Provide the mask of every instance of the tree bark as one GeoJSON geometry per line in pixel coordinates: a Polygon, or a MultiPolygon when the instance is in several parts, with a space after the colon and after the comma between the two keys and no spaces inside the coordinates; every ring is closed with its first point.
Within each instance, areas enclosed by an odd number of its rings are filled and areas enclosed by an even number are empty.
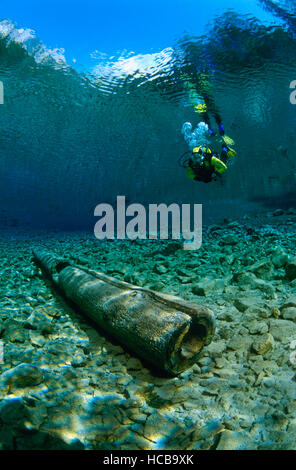
{"type": "Polygon", "coordinates": [[[50,253],[42,251],[34,251],[34,257],[36,262],[60,289],[66,297],[76,304],[85,315],[89,317],[107,332],[146,361],[171,375],[176,375],[187,369],[197,360],[203,347],[211,342],[215,330],[215,319],[212,311],[205,307],[196,305],[175,297],[132,285],[101,273],[80,266],[74,265],[61,258],[57,258],[50,253]]]}

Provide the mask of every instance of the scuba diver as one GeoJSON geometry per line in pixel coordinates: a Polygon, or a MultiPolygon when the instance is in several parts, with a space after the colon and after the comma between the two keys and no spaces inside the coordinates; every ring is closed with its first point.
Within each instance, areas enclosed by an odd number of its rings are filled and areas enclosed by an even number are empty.
{"type": "Polygon", "coordinates": [[[227,164],[232,158],[236,156],[236,152],[232,148],[235,144],[233,140],[225,134],[224,126],[220,115],[216,107],[211,91],[211,84],[209,80],[209,75],[205,73],[198,73],[195,68],[193,73],[188,74],[183,72],[182,77],[183,83],[189,92],[189,101],[193,106],[195,112],[201,114],[202,120],[198,125],[194,131],[192,131],[192,124],[187,122],[183,126],[182,131],[183,135],[191,150],[182,155],[178,163],[186,169],[187,177],[193,180],[208,183],[212,181],[216,181],[224,174],[227,169],[227,164]],[[214,118],[218,128],[218,135],[211,126],[210,118],[210,113],[214,118]],[[212,149],[218,142],[223,145],[219,154],[212,149]],[[190,157],[187,156],[191,153],[190,157]]]}
{"type": "Polygon", "coordinates": [[[227,164],[237,153],[227,145],[222,138],[222,147],[220,155],[212,150],[210,147],[210,138],[212,138],[213,134],[210,130],[208,125],[204,122],[199,123],[195,130],[192,133],[192,124],[187,122],[183,125],[182,132],[186,142],[190,145],[191,150],[183,154],[179,161],[182,167],[186,169],[186,173],[187,177],[193,180],[207,183],[215,181],[224,174],[227,169],[227,164]]]}

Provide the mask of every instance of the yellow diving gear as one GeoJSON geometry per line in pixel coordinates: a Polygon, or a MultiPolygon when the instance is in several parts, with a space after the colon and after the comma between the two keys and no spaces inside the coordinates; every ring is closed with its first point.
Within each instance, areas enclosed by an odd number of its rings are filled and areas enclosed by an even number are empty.
{"type": "Polygon", "coordinates": [[[229,137],[230,136],[224,135],[222,137],[223,142],[228,146],[234,146],[235,144],[234,140],[229,137]]]}
{"type": "Polygon", "coordinates": [[[200,147],[195,147],[192,152],[195,154],[195,153],[204,154],[202,155],[206,154],[211,155],[212,153],[211,149],[205,147],[199,146],[200,147]]]}
{"type": "Polygon", "coordinates": [[[195,178],[195,174],[193,170],[189,165],[186,169],[186,176],[191,179],[194,179],[195,178]]]}
{"type": "Polygon", "coordinates": [[[201,113],[205,113],[207,110],[207,105],[205,104],[199,104],[195,106],[194,107],[195,112],[201,113]]]}
{"type": "Polygon", "coordinates": [[[220,174],[221,175],[227,170],[227,166],[219,159],[218,158],[213,156],[211,160],[211,164],[213,167],[216,173],[220,174]]]}
{"type": "Polygon", "coordinates": [[[233,157],[232,158],[236,156],[237,154],[237,153],[234,149],[228,148],[227,152],[227,156],[229,157],[233,157]]]}

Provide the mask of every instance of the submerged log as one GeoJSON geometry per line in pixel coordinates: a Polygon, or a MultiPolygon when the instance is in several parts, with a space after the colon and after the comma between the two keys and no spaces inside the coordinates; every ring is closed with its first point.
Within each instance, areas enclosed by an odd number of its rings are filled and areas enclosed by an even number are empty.
{"type": "Polygon", "coordinates": [[[176,375],[187,369],[197,360],[203,347],[211,342],[215,329],[215,319],[212,311],[205,307],[193,304],[176,297],[160,293],[144,288],[138,287],[96,271],[72,264],[64,259],[57,258],[50,253],[42,251],[34,251],[35,261],[59,288],[65,296],[77,305],[82,312],[120,342],[148,362],[172,375],[176,375]]]}

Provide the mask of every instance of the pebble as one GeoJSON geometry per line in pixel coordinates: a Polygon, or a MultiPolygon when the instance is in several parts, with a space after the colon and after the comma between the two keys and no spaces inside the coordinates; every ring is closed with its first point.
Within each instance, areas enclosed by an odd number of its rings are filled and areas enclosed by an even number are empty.
{"type": "Polygon", "coordinates": [[[250,442],[247,436],[244,432],[237,432],[229,430],[224,430],[221,434],[219,442],[215,450],[242,450],[246,449],[250,450],[255,448],[255,441],[251,447],[250,442]]]}
{"type": "Polygon", "coordinates": [[[272,260],[272,262],[276,268],[280,268],[286,266],[289,260],[289,256],[282,248],[278,247],[273,253],[272,260]]]}
{"type": "Polygon", "coordinates": [[[267,333],[269,328],[267,323],[266,323],[262,321],[252,320],[247,326],[248,329],[251,335],[262,334],[267,333]]]}
{"type": "Polygon", "coordinates": [[[44,380],[44,374],[42,370],[35,365],[27,364],[23,363],[12,369],[5,371],[0,377],[0,382],[3,386],[7,386],[11,389],[29,387],[33,387],[41,384],[44,380]]]}
{"type": "Polygon", "coordinates": [[[287,320],[292,320],[290,321],[296,322],[296,307],[285,307],[287,308],[283,308],[283,310],[281,312],[283,318],[287,320]]]}
{"type": "Polygon", "coordinates": [[[275,320],[271,319],[270,322],[270,332],[276,341],[281,341],[279,342],[285,343],[289,342],[294,337],[296,337],[296,324],[295,324],[289,320],[281,319],[277,319],[275,320]]]}
{"type": "Polygon", "coordinates": [[[53,330],[53,325],[51,317],[44,313],[39,311],[36,311],[31,314],[28,318],[25,323],[25,326],[28,328],[37,329],[46,334],[52,332],[53,330]]]}
{"type": "Polygon", "coordinates": [[[254,298],[250,297],[243,297],[245,298],[240,297],[242,298],[237,298],[234,303],[234,305],[239,311],[243,313],[248,309],[251,307],[253,307],[256,305],[256,301],[254,298]]]}
{"type": "Polygon", "coordinates": [[[258,277],[261,279],[268,280],[272,278],[273,272],[273,266],[271,262],[269,261],[258,261],[249,268],[249,271],[253,273],[258,277]]]}
{"type": "Polygon", "coordinates": [[[261,336],[257,338],[256,338],[252,345],[252,350],[258,354],[263,355],[270,353],[273,350],[274,346],[274,339],[271,334],[265,334],[261,336]]]}
{"type": "Polygon", "coordinates": [[[237,245],[239,240],[238,239],[235,235],[231,234],[227,235],[226,235],[221,238],[220,243],[223,245],[228,245],[232,246],[237,245]]]}

